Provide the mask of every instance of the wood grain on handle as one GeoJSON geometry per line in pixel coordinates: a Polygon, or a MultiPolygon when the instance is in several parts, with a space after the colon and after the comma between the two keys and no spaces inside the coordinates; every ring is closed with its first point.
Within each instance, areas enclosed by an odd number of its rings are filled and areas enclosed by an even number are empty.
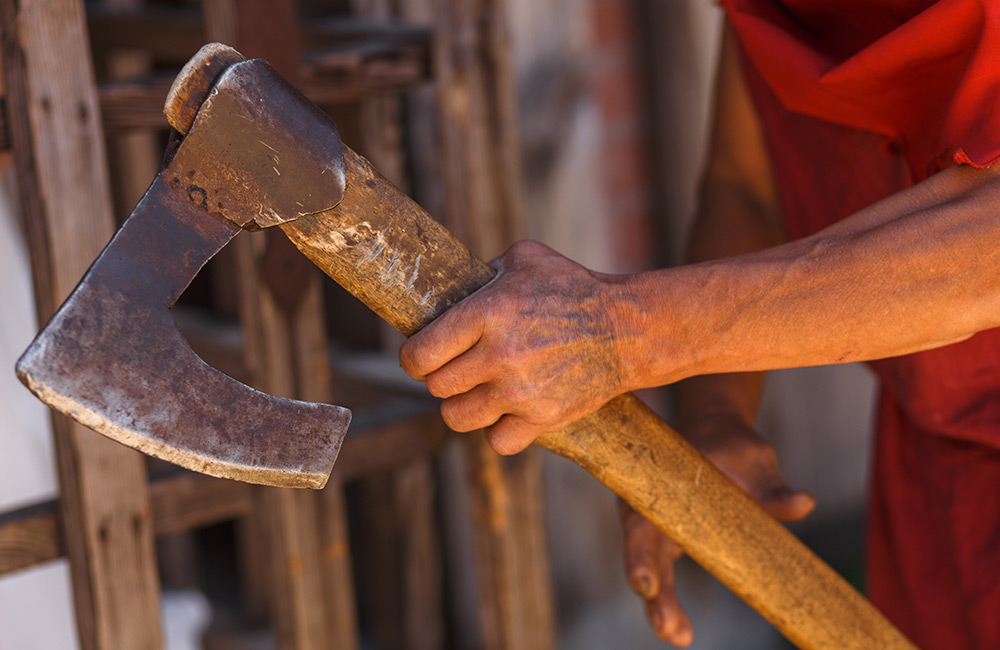
{"type": "MultiPolygon", "coordinates": [[[[536,443],[577,463],[622,497],[680,545],[693,558],[747,602],[802,650],[913,650],[912,646],[868,601],[763,510],[637,398],[625,394],[561,432],[544,435],[536,443]]],[[[313,262],[401,332],[410,336],[453,305],[491,280],[495,273],[410,199],[381,177],[365,160],[346,147],[347,190],[343,201],[337,208],[281,225],[286,234],[313,262]]]]}

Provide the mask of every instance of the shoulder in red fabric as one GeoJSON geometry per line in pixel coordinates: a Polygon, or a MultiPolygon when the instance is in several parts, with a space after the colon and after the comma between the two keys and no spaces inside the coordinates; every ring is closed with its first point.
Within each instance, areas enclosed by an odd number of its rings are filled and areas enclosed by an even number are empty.
{"type": "Polygon", "coordinates": [[[882,134],[900,141],[915,182],[952,162],[988,166],[1000,156],[1000,41],[1000,4],[991,0],[748,0],[721,0],[745,53],[783,105],[789,110],[850,127],[882,134]]]}

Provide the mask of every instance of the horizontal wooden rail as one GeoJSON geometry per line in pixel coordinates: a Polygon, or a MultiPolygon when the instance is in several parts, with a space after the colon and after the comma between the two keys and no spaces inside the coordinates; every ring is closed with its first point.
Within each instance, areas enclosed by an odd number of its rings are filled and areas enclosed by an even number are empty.
{"type": "MultiPolygon", "coordinates": [[[[429,79],[429,32],[426,28],[354,19],[324,20],[304,30],[303,37],[306,45],[300,75],[302,92],[315,103],[324,106],[352,103],[371,96],[406,91],[429,79]]],[[[149,53],[154,60],[184,62],[206,41],[199,15],[190,11],[94,11],[88,18],[93,42],[102,44],[99,54],[118,49],[137,49],[149,53]]],[[[111,135],[136,130],[155,130],[168,128],[162,109],[176,70],[134,79],[101,82],[98,87],[100,108],[104,132],[111,135]]],[[[0,152],[10,148],[4,100],[0,95],[0,152]]]]}
{"type": "MultiPolygon", "coordinates": [[[[453,436],[442,423],[433,404],[427,400],[407,399],[385,405],[376,411],[358,413],[350,434],[346,439],[334,470],[334,481],[341,484],[371,474],[403,466],[412,461],[435,453],[453,436]]],[[[253,489],[259,489],[244,483],[179,470],[169,475],[152,481],[150,487],[154,532],[159,537],[176,534],[247,515],[253,507],[253,489]]],[[[0,514],[0,576],[55,560],[65,555],[58,517],[58,502],[54,499],[16,510],[0,514]]]]}

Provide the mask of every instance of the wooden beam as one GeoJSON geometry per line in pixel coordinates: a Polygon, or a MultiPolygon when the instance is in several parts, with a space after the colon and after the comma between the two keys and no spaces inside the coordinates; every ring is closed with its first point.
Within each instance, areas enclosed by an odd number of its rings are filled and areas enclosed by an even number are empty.
{"type": "Polygon", "coordinates": [[[87,9],[87,25],[95,58],[104,56],[116,50],[139,50],[151,56],[155,62],[183,64],[208,40],[204,21],[199,11],[180,9],[94,6],[87,9]]]}
{"type": "MultiPolygon", "coordinates": [[[[9,127],[24,222],[28,233],[39,321],[44,323],[75,285],[112,234],[113,216],[97,99],[81,0],[6,0],[0,4],[0,57],[3,67],[9,127]]],[[[155,649],[162,647],[158,579],[155,564],[151,510],[143,457],[138,453],[58,416],[53,418],[60,491],[61,518],[69,561],[78,634],[82,650],[155,649]]]]}
{"type": "Polygon", "coordinates": [[[154,530],[157,536],[173,535],[244,516],[251,510],[253,504],[252,487],[248,484],[186,472],[156,481],[151,484],[154,530]]]}
{"type": "Polygon", "coordinates": [[[46,562],[54,560],[65,555],[65,551],[58,525],[57,509],[58,501],[52,500],[43,503],[0,514],[0,575],[28,568],[46,562]]]}
{"type": "MultiPolygon", "coordinates": [[[[454,435],[443,424],[434,410],[408,399],[396,405],[389,404],[375,412],[359,414],[337,462],[330,487],[339,490],[341,485],[364,476],[405,467],[436,452],[454,435]]],[[[157,537],[177,534],[248,515],[253,508],[253,487],[247,484],[178,470],[178,473],[152,481],[150,491],[153,531],[157,537]]],[[[59,501],[55,499],[0,514],[0,576],[63,557],[67,554],[59,524],[59,501]]],[[[332,562],[339,551],[329,546],[346,538],[341,522],[330,521],[324,524],[328,541],[322,546],[326,565],[332,562]]],[[[324,500],[341,499],[326,494],[324,500]]]]}
{"type": "Polygon", "coordinates": [[[6,98],[0,95],[0,151],[4,151],[10,148],[10,142],[8,130],[9,129],[7,115],[6,98]]]}
{"type": "MultiPolygon", "coordinates": [[[[438,153],[427,165],[440,165],[442,217],[449,229],[483,259],[491,259],[524,235],[523,181],[514,82],[504,0],[408,0],[402,3],[406,18],[433,24],[433,70],[439,142],[416,153],[424,157],[438,153]]],[[[472,519],[483,648],[491,650],[552,648],[556,640],[553,596],[549,578],[538,449],[528,449],[515,459],[503,460],[489,448],[481,434],[466,437],[465,452],[468,465],[468,494],[472,519]]]]}
{"type": "MultiPolygon", "coordinates": [[[[311,27],[304,35],[306,46],[299,72],[301,91],[315,103],[329,106],[355,102],[367,97],[404,91],[428,80],[430,76],[429,33],[427,29],[382,22],[337,19],[324,21],[311,27]]],[[[151,54],[153,60],[183,63],[207,40],[196,13],[189,12],[100,10],[89,13],[92,43],[101,56],[116,49],[141,49],[151,54]]],[[[153,130],[169,128],[161,110],[175,74],[161,72],[139,78],[103,81],[98,84],[100,112],[104,131],[111,135],[134,130],[153,130]]],[[[4,97],[0,97],[0,151],[10,148],[4,97]]]]}

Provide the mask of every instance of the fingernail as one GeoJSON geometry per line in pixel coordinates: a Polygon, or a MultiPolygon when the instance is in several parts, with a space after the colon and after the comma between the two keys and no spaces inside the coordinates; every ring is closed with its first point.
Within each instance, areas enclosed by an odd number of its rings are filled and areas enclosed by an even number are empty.
{"type": "Polygon", "coordinates": [[[653,585],[651,576],[645,571],[638,571],[633,574],[633,584],[641,596],[646,597],[650,597],[652,594],[652,589],[653,585]]]}

